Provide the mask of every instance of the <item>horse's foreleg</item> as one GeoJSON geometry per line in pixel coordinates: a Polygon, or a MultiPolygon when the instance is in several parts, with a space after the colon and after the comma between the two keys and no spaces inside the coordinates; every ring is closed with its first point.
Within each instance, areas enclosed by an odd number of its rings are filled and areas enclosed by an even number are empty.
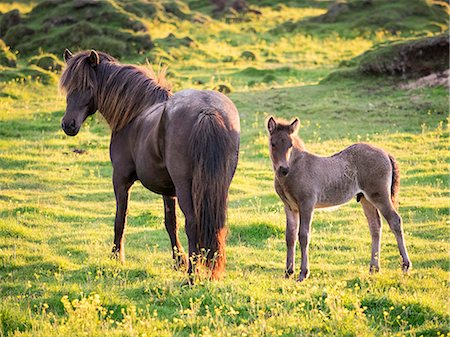
{"type": "Polygon", "coordinates": [[[129,190],[133,183],[133,181],[124,176],[119,174],[115,171],[113,175],[113,181],[114,189],[116,200],[116,213],[114,227],[115,234],[114,237],[114,245],[112,251],[114,258],[118,258],[123,264],[125,261],[124,247],[123,240],[123,236],[126,220],[128,210],[129,190]]]}
{"type": "Polygon", "coordinates": [[[304,203],[305,204],[300,205],[300,224],[299,237],[301,252],[301,270],[298,279],[299,283],[306,279],[309,275],[309,258],[308,254],[311,232],[311,223],[314,206],[313,205],[304,203]]]}
{"type": "Polygon", "coordinates": [[[286,266],[285,273],[285,277],[288,278],[294,273],[295,269],[295,254],[296,244],[298,236],[299,230],[299,215],[298,211],[292,211],[289,206],[285,205],[286,221],[286,230],[285,235],[287,250],[286,266]]]}
{"type": "Polygon", "coordinates": [[[176,197],[168,196],[163,196],[164,204],[165,221],[165,226],[170,238],[172,250],[173,250],[173,258],[175,261],[175,267],[177,270],[180,266],[187,265],[187,260],[183,248],[179,242],[178,233],[178,229],[176,217],[176,197]]]}
{"type": "Polygon", "coordinates": [[[380,268],[380,243],[382,231],[381,220],[379,212],[375,206],[371,204],[368,200],[362,197],[360,201],[362,205],[365,215],[368,221],[371,236],[372,240],[372,247],[370,267],[370,273],[378,272],[380,268]]]}

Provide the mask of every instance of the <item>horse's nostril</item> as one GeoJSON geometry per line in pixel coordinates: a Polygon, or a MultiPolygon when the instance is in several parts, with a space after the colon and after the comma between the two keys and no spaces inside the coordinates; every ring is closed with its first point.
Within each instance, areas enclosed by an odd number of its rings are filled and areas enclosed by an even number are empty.
{"type": "Polygon", "coordinates": [[[69,127],[69,128],[73,130],[74,128],[75,130],[75,120],[74,119],[70,122],[69,127]]]}

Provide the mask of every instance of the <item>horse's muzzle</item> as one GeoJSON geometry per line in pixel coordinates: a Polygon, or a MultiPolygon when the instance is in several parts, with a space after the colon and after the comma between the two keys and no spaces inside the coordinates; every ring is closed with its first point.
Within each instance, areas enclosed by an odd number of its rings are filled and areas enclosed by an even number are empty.
{"type": "Polygon", "coordinates": [[[289,168],[287,167],[280,166],[278,169],[278,176],[283,177],[285,177],[289,172],[289,168]]]}
{"type": "Polygon", "coordinates": [[[69,123],[65,123],[63,120],[61,126],[65,133],[70,136],[74,136],[78,133],[79,129],[76,125],[76,123],[74,119],[69,123]]]}

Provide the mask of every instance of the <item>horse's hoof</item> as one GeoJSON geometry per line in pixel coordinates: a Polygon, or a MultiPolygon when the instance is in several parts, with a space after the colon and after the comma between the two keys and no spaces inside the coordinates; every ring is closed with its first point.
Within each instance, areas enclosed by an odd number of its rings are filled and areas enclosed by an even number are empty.
{"type": "Polygon", "coordinates": [[[119,261],[122,264],[126,263],[125,262],[125,258],[124,253],[117,250],[113,249],[111,255],[111,259],[119,261]]]}
{"type": "Polygon", "coordinates": [[[195,282],[195,276],[191,274],[189,275],[188,275],[187,279],[183,280],[182,284],[181,282],[181,287],[192,286],[194,286],[195,282]]]}
{"type": "Polygon", "coordinates": [[[372,265],[370,267],[369,273],[372,274],[377,273],[381,270],[380,269],[378,266],[372,265]]]}
{"type": "Polygon", "coordinates": [[[188,264],[186,255],[184,254],[180,255],[178,255],[178,256],[174,258],[175,261],[174,268],[176,271],[185,269],[188,264]]]}

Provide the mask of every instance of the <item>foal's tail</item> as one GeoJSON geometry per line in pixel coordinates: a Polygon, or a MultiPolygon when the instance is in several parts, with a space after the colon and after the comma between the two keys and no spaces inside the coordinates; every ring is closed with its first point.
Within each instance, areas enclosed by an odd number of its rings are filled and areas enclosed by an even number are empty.
{"type": "Polygon", "coordinates": [[[200,114],[194,126],[189,142],[189,151],[194,164],[192,186],[192,196],[197,228],[197,233],[199,241],[199,248],[205,250],[208,265],[211,269],[213,279],[219,279],[225,267],[225,238],[227,232],[225,226],[228,190],[234,170],[231,163],[235,154],[234,141],[220,113],[216,111],[205,111],[200,114]]]}
{"type": "Polygon", "coordinates": [[[398,207],[398,199],[400,184],[400,173],[399,169],[398,164],[394,157],[389,154],[389,158],[391,163],[392,169],[392,173],[391,194],[391,199],[393,203],[396,208],[398,207]]]}

